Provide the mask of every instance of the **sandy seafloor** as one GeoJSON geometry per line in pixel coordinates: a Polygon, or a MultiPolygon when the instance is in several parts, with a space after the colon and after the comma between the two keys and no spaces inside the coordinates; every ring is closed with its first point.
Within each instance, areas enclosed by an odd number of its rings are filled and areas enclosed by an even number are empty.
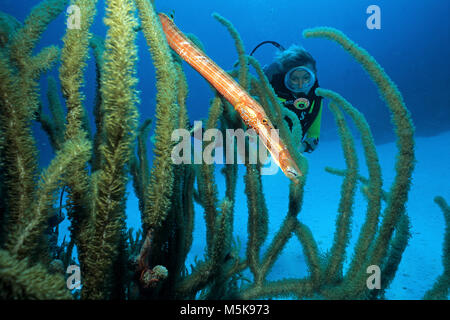
{"type": "MultiPolygon", "coordinates": [[[[395,278],[386,294],[388,299],[421,299],[443,270],[441,258],[445,224],[442,212],[433,200],[435,196],[441,195],[450,203],[450,150],[449,146],[450,131],[437,136],[416,138],[416,164],[407,209],[411,224],[411,238],[405,251],[395,278]]],[[[328,173],[323,169],[327,166],[344,169],[345,165],[340,143],[336,140],[331,142],[321,142],[317,151],[307,155],[309,166],[303,207],[298,216],[301,221],[310,227],[321,251],[326,251],[331,247],[335,229],[336,212],[340,198],[340,186],[343,178],[328,173]]],[[[289,189],[289,181],[280,170],[276,175],[263,177],[263,184],[269,215],[269,236],[262,249],[262,253],[279,227],[287,211],[289,189]]],[[[267,279],[274,280],[286,277],[307,277],[307,269],[301,246],[296,237],[291,237],[267,279]]],[[[244,255],[247,238],[247,201],[244,191],[243,177],[246,168],[240,164],[236,195],[234,231],[240,239],[242,256],[244,255]]],[[[393,183],[397,148],[394,142],[377,146],[384,183],[384,190],[388,191],[393,183]]],[[[352,255],[352,249],[364,221],[367,204],[358,187],[355,199],[352,228],[353,234],[347,253],[346,266],[352,255]]],[[[199,258],[203,256],[205,233],[202,208],[196,205],[196,225],[191,258],[197,254],[199,258]]],[[[356,140],[361,175],[368,176],[361,144],[356,140]]],[[[221,200],[224,194],[224,182],[221,174],[216,174],[221,200]]]]}
{"type": "MultiPolygon", "coordinates": [[[[450,190],[449,186],[450,174],[450,131],[431,137],[416,137],[416,164],[407,209],[411,224],[411,238],[404,254],[395,278],[387,291],[386,298],[391,299],[421,299],[443,270],[441,258],[445,224],[442,212],[433,200],[435,196],[441,195],[450,203],[450,190]]],[[[303,206],[298,218],[310,228],[322,253],[331,247],[335,229],[336,212],[340,198],[340,189],[342,178],[328,173],[323,169],[327,166],[343,169],[345,165],[339,140],[334,141],[322,141],[316,151],[307,155],[309,166],[303,206]]],[[[269,217],[269,235],[262,249],[263,254],[287,213],[289,181],[280,170],[276,175],[264,176],[262,180],[269,217]]],[[[307,276],[307,268],[301,245],[294,235],[288,242],[269,274],[268,281],[292,277],[298,278],[307,276]]],[[[241,244],[241,256],[244,257],[247,240],[247,201],[244,191],[243,175],[246,173],[244,165],[240,165],[236,196],[234,219],[234,232],[241,244]]],[[[396,144],[392,142],[377,146],[384,181],[383,189],[389,191],[394,178],[394,170],[397,151],[396,144]]],[[[205,241],[205,224],[203,218],[203,209],[196,203],[194,240],[186,265],[189,269],[195,258],[202,259],[204,255],[205,241]]],[[[367,204],[358,187],[355,199],[352,227],[352,236],[346,257],[345,267],[348,266],[359,231],[365,219],[365,212],[367,204]]],[[[137,200],[130,186],[126,212],[138,215],[137,200]]],[[[367,176],[367,171],[360,141],[356,140],[361,175],[367,176]]],[[[220,165],[216,165],[216,179],[219,189],[219,201],[224,195],[224,177],[219,173],[220,165]]],[[[129,215],[128,225],[136,230],[140,225],[140,217],[129,215]]],[[[251,278],[251,273],[244,274],[251,278]]]]}

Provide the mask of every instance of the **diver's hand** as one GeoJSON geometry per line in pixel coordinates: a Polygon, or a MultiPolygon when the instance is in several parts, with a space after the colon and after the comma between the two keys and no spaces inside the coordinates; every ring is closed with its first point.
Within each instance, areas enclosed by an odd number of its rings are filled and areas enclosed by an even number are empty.
{"type": "Polygon", "coordinates": [[[300,152],[304,153],[305,152],[311,153],[312,152],[317,148],[319,140],[318,138],[305,138],[302,142],[301,146],[300,147],[300,152]]]}

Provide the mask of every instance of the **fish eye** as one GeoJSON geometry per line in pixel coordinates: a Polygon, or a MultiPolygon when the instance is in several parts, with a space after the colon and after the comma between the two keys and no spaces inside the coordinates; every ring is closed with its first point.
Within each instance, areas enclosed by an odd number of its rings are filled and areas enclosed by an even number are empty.
{"type": "Polygon", "coordinates": [[[299,176],[298,175],[298,173],[294,170],[289,168],[289,169],[286,170],[295,177],[299,176]]]}
{"type": "Polygon", "coordinates": [[[268,120],[265,118],[263,118],[262,121],[263,124],[266,125],[268,124],[268,120]]]}

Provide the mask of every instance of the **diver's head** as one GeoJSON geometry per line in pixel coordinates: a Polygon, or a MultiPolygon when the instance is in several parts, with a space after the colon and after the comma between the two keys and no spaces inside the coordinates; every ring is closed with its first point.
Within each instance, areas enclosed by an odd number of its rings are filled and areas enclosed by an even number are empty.
{"type": "Polygon", "coordinates": [[[316,80],[315,73],[309,68],[305,66],[299,66],[293,68],[288,71],[284,77],[284,83],[287,89],[289,89],[292,93],[297,94],[303,94],[307,95],[313,86],[316,80]]]}
{"type": "Polygon", "coordinates": [[[313,86],[316,80],[316,62],[312,56],[302,47],[297,45],[292,45],[287,49],[278,53],[276,59],[279,65],[281,71],[284,75],[284,83],[287,89],[289,89],[292,93],[297,94],[303,93],[307,95],[313,86]]]}

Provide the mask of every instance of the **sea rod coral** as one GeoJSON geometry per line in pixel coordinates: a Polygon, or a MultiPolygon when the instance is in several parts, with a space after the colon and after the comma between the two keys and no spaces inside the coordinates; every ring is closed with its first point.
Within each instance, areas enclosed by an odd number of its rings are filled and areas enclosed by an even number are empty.
{"type": "MultiPolygon", "coordinates": [[[[238,63],[228,73],[259,102],[303,174],[297,183],[290,183],[288,210],[280,227],[268,243],[270,209],[266,204],[260,165],[246,162],[243,182],[247,199],[248,233],[245,254],[241,254],[233,229],[235,209],[238,164],[224,164],[222,171],[225,183],[224,198],[219,197],[215,164],[173,164],[171,158],[173,129],[189,127],[186,98],[188,87],[181,59],[169,47],[152,0],[106,0],[105,23],[107,30],[105,38],[92,34],[91,28],[97,14],[97,0],[44,0],[32,9],[23,24],[6,14],[0,17],[0,298],[11,299],[252,299],[279,297],[341,299],[381,299],[396,272],[409,238],[410,221],[405,207],[415,162],[413,128],[409,112],[397,87],[372,56],[339,31],[331,28],[317,28],[304,31],[304,37],[325,38],[336,42],[360,64],[374,82],[391,113],[397,139],[396,178],[388,190],[384,192],[381,169],[371,131],[363,115],[348,100],[332,90],[317,89],[316,94],[328,99],[330,109],[335,118],[347,168],[326,168],[331,173],[343,176],[333,244],[329,252],[320,252],[313,233],[300,217],[308,171],[308,162],[295,147],[301,132],[300,124],[280,103],[257,61],[246,54],[243,42],[231,22],[218,14],[212,14],[232,35],[237,49],[238,63]],[[135,38],[142,32],[151,53],[144,52],[143,59],[152,59],[156,72],[156,118],[139,120],[140,102],[138,98],[136,65],[139,49],[135,38]],[[286,244],[292,237],[297,238],[303,248],[309,272],[307,277],[269,281],[268,275],[286,244]],[[69,4],[80,7],[80,29],[66,29],[61,49],[55,45],[35,50],[41,36],[51,22],[66,9],[69,4]],[[352,222],[352,209],[359,182],[367,201],[366,216],[348,267],[344,269],[352,222]],[[196,259],[189,269],[186,263],[194,238],[195,201],[201,207],[206,228],[204,256],[196,259]],[[55,154],[47,168],[39,169],[38,150],[32,129],[33,122],[38,122],[48,135],[55,154]],[[136,232],[126,229],[126,185],[131,178],[143,224],[136,232]],[[360,176],[353,137],[345,119],[353,121],[361,136],[369,177],[360,176]],[[85,69],[90,58],[95,62],[97,83],[93,105],[84,98],[85,69]],[[81,292],[68,290],[65,271],[69,265],[78,265],[81,271],[81,292]],[[368,266],[379,265],[384,280],[380,289],[369,289],[366,284],[368,266]],[[47,103],[41,99],[39,80],[59,62],[58,79],[48,77],[47,103]],[[69,235],[59,244],[53,240],[64,211],[70,223],[69,235]],[[153,159],[148,158],[149,136],[153,125],[153,159]],[[285,117],[292,118],[294,135],[288,129],[285,117]]],[[[248,129],[231,104],[214,90],[205,128],[248,129]]],[[[443,255],[444,271],[424,298],[443,299],[448,295],[449,278],[448,252],[443,255]]],[[[437,197],[436,201],[444,213],[448,225],[449,208],[444,199],[437,197]]],[[[196,36],[190,35],[189,39],[202,49],[196,36]]],[[[444,248],[450,248],[447,226],[444,248]]]]}

